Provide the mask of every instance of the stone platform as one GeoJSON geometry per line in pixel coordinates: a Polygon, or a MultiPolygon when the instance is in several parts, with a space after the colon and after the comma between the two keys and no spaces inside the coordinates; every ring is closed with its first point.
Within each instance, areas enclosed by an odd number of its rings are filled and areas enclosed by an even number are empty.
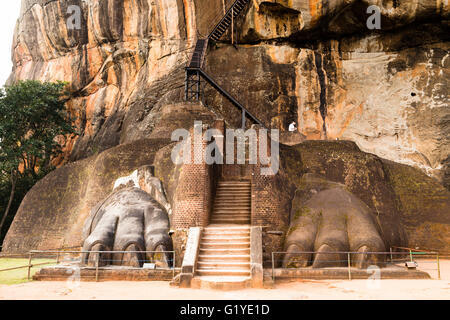
{"type": "Polygon", "coordinates": [[[191,288],[198,289],[207,289],[228,291],[231,290],[240,290],[242,289],[251,288],[252,286],[251,278],[243,276],[203,276],[199,277],[194,277],[191,283],[191,288]]]}
{"type": "MultiPolygon", "coordinates": [[[[171,269],[150,269],[110,266],[112,267],[102,267],[98,269],[98,281],[170,281],[180,272],[177,268],[175,272],[171,269]]],[[[77,278],[81,281],[96,281],[96,269],[91,267],[82,267],[77,270],[77,267],[65,266],[52,266],[40,269],[33,277],[33,280],[40,281],[56,281],[77,280],[77,278]]]]}
{"type": "MultiPolygon", "coordinates": [[[[274,269],[274,273],[275,281],[290,281],[313,280],[349,280],[349,269],[346,267],[335,267],[337,268],[318,269],[308,268],[288,269],[278,268],[274,269]]],[[[394,266],[388,266],[390,267],[380,268],[379,275],[381,279],[431,279],[430,275],[424,271],[416,270],[408,270],[404,267],[394,266]]],[[[373,270],[369,272],[365,269],[351,268],[350,271],[352,280],[361,279],[367,279],[376,277],[373,270]]],[[[272,269],[264,269],[264,278],[266,282],[272,279],[272,269]]]]}
{"type": "MultiPolygon", "coordinates": [[[[174,274],[173,269],[158,269],[154,270],[148,269],[112,266],[99,268],[98,273],[98,281],[171,281],[173,277],[179,274],[180,270],[176,269],[174,274]]],[[[310,280],[349,280],[348,268],[338,268],[316,269],[309,268],[289,269],[276,268],[274,272],[276,282],[310,280]]],[[[51,266],[40,269],[33,277],[33,280],[40,281],[58,281],[75,280],[79,277],[80,281],[96,281],[96,269],[91,267],[82,267],[77,270],[75,266],[51,266]]],[[[230,290],[251,287],[249,278],[244,277],[235,277],[229,281],[228,280],[226,285],[218,284],[217,277],[202,277],[202,284],[193,282],[193,287],[196,288],[230,290]],[[242,281],[246,284],[242,288],[242,281]]],[[[424,271],[416,270],[408,270],[403,267],[393,266],[380,269],[380,275],[381,279],[431,279],[430,275],[424,271]]],[[[364,269],[351,268],[351,280],[364,279],[369,279],[373,274],[368,272],[364,269]]],[[[264,282],[270,282],[272,279],[272,269],[264,269],[264,282]]]]}

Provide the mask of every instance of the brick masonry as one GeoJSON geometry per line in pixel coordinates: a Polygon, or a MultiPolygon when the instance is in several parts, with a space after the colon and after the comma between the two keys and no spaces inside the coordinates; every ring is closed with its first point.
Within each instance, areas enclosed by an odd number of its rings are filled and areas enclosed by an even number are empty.
{"type": "MultiPolygon", "coordinates": [[[[279,174],[266,176],[261,174],[261,164],[248,164],[248,155],[245,165],[238,165],[236,159],[234,164],[214,165],[210,166],[203,162],[199,164],[186,164],[182,167],[179,181],[176,192],[173,226],[174,229],[187,229],[191,227],[204,227],[208,225],[214,198],[216,184],[219,179],[233,180],[240,179],[250,180],[252,188],[251,222],[253,226],[263,226],[263,246],[264,250],[263,257],[265,266],[270,264],[272,251],[282,251],[284,235],[288,227],[290,194],[285,191],[279,174]]],[[[214,124],[214,128],[218,129],[224,133],[225,129],[223,122],[218,121],[214,124]]],[[[268,139],[268,153],[270,156],[270,139],[268,139]]],[[[208,143],[203,142],[203,151],[208,143]]],[[[254,128],[259,133],[259,128],[255,126],[254,128]]],[[[259,146],[259,134],[257,138],[259,146]]],[[[235,148],[235,159],[237,153],[235,148]]],[[[208,128],[204,127],[203,132],[208,128]]]]}

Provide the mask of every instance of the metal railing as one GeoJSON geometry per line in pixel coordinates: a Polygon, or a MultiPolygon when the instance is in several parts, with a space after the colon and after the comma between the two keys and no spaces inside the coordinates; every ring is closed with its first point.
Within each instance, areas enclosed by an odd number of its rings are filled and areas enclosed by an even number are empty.
{"type": "Polygon", "coordinates": [[[198,29],[197,32],[198,36],[201,38],[206,38],[211,34],[211,30],[215,28],[221,21],[231,8],[235,5],[236,1],[237,0],[224,0],[224,6],[221,11],[220,9],[215,15],[212,19],[210,19],[211,22],[207,25],[203,26],[206,31],[206,33],[201,33],[198,29]]]}
{"type": "Polygon", "coordinates": [[[28,264],[15,267],[0,269],[0,272],[4,272],[22,269],[28,269],[27,275],[27,279],[31,281],[31,269],[36,266],[53,265],[65,265],[69,267],[70,265],[89,269],[91,268],[95,268],[95,280],[98,281],[99,277],[99,271],[106,268],[119,266],[123,259],[114,259],[115,255],[132,254],[140,254],[142,258],[137,260],[141,266],[146,263],[154,264],[154,270],[172,270],[172,280],[175,276],[176,270],[176,256],[175,251],[85,251],[55,250],[33,250],[28,252],[28,254],[5,254],[0,256],[0,258],[15,258],[27,256],[28,258],[28,264]],[[83,254],[95,254],[95,263],[94,267],[85,265],[82,261],[83,254]],[[51,261],[39,263],[33,263],[33,259],[51,258],[48,257],[54,257],[55,261],[51,261]],[[158,267],[158,264],[167,264],[167,267],[158,267]],[[166,259],[165,254],[169,254],[172,258],[166,259]],[[111,256],[105,260],[105,255],[109,255],[111,256]],[[100,266],[101,263],[105,263],[104,266],[100,266]],[[162,255],[159,259],[158,255],[162,255]]]}
{"type": "MultiPolygon", "coordinates": [[[[399,267],[399,264],[404,264],[407,262],[412,262],[419,261],[423,264],[432,263],[436,263],[436,267],[428,270],[435,271],[437,272],[437,279],[441,280],[440,257],[439,252],[433,252],[415,251],[411,250],[403,252],[396,252],[391,249],[390,252],[351,252],[347,251],[325,252],[311,251],[289,252],[272,252],[271,256],[272,270],[272,281],[275,282],[275,269],[279,266],[283,266],[286,255],[293,256],[303,256],[302,261],[306,261],[308,266],[304,267],[287,266],[281,267],[284,269],[304,269],[313,270],[312,265],[312,261],[315,255],[319,254],[324,255],[329,255],[335,257],[328,260],[321,259],[321,262],[330,265],[329,267],[321,268],[314,268],[314,270],[324,270],[329,269],[336,270],[336,268],[347,268],[348,274],[348,279],[352,281],[352,262],[355,262],[355,255],[362,255],[375,257],[377,258],[375,263],[377,266],[388,267],[399,267]],[[277,256],[282,256],[278,260],[277,256]]],[[[425,270],[424,268],[420,268],[420,270],[425,270]]]]}

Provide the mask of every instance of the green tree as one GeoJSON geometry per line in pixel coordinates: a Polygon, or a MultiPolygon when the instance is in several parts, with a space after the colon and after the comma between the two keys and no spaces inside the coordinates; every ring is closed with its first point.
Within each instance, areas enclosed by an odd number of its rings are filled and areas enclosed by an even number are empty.
{"type": "Polygon", "coordinates": [[[27,80],[0,89],[0,182],[3,186],[2,190],[9,189],[9,198],[0,221],[0,231],[2,230],[13,203],[18,183],[23,194],[27,186],[31,187],[38,180],[53,169],[51,161],[55,156],[61,153],[61,142],[68,136],[75,133],[70,117],[66,110],[65,103],[68,96],[65,90],[66,84],[62,82],[50,83],[42,83],[38,81],[27,80]]]}

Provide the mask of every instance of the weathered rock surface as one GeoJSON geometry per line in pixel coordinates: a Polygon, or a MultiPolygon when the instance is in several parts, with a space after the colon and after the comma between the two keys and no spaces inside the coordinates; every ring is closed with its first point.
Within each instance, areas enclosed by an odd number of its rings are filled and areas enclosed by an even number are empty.
{"type": "MultiPolygon", "coordinates": [[[[449,3],[441,0],[385,1],[253,0],[245,16],[236,22],[238,44],[235,48],[228,43],[229,34],[219,43],[211,46],[207,54],[207,71],[267,125],[285,130],[291,121],[297,121],[300,133],[309,139],[352,140],[357,144],[342,141],[308,142],[282,150],[282,174],[290,180],[290,189],[303,190],[300,182],[305,172],[323,176],[325,180],[346,186],[336,194],[351,193],[364,216],[361,201],[379,218],[380,234],[386,246],[405,244],[427,248],[449,250],[449,193],[441,184],[415,169],[398,163],[409,164],[441,180],[448,186],[450,182],[449,69],[449,3]],[[373,3],[379,5],[382,13],[382,30],[368,31],[366,8],[373,3]]],[[[179,127],[189,128],[195,120],[211,121],[221,116],[230,124],[238,124],[240,115],[212,90],[206,89],[205,101],[212,111],[181,103],[184,91],[184,66],[190,56],[197,34],[205,35],[214,20],[223,10],[223,0],[72,0],[22,0],[22,12],[16,28],[13,49],[14,71],[9,81],[27,79],[69,81],[73,96],[68,105],[82,134],[66,145],[66,160],[76,161],[60,168],[37,184],[25,198],[3,245],[6,251],[22,251],[80,245],[82,226],[92,208],[110,193],[117,178],[128,175],[143,165],[155,165],[155,176],[161,180],[172,205],[177,183],[177,171],[170,162],[170,132],[179,127]],[[68,5],[79,5],[82,10],[81,29],[67,30],[68,5]]]]}
{"type": "Polygon", "coordinates": [[[112,148],[95,156],[63,166],[50,174],[36,184],[24,199],[3,243],[3,250],[11,252],[25,252],[32,249],[43,250],[77,246],[82,245],[82,231],[84,223],[88,217],[91,209],[112,192],[115,181],[120,177],[128,175],[136,169],[145,165],[151,165],[158,150],[171,142],[164,139],[154,140],[148,139],[112,148]]]}
{"type": "MultiPolygon", "coordinates": [[[[297,218],[313,214],[318,223],[323,219],[326,225],[325,217],[334,215],[343,220],[347,213],[334,212],[326,201],[313,201],[319,199],[322,192],[332,192],[329,198],[334,201],[332,197],[339,198],[344,195],[352,199],[351,211],[358,211],[357,217],[365,221],[369,211],[377,225],[377,231],[365,232],[360,231],[348,233],[348,239],[366,234],[371,239],[379,234],[383,240],[384,246],[387,250],[392,246],[400,246],[419,247],[424,249],[450,251],[450,234],[449,230],[450,220],[450,192],[436,181],[417,169],[381,159],[375,155],[362,152],[353,142],[343,141],[306,141],[301,144],[287,149],[283,148],[281,154],[281,171],[295,188],[290,218],[290,228],[295,231],[297,218]],[[324,215],[320,218],[316,215],[317,210],[324,210],[324,215]]],[[[317,249],[324,243],[314,241],[307,244],[317,249]]],[[[336,219],[330,228],[335,228],[340,220],[336,219]]],[[[347,243],[344,236],[340,241],[347,243]]],[[[345,202],[339,206],[346,207],[345,202]]],[[[288,235],[287,244],[291,241],[288,235]]]]}
{"type": "MultiPolygon", "coordinates": [[[[355,141],[363,150],[393,161],[414,165],[442,180],[448,180],[449,162],[448,102],[449,72],[449,2],[440,0],[387,1],[351,0],[327,1],[318,0],[296,1],[273,0],[267,1],[252,1],[245,15],[236,21],[239,45],[236,50],[227,44],[211,49],[208,55],[208,69],[217,80],[268,125],[285,129],[290,121],[297,120],[300,131],[310,139],[345,139],[355,141]],[[366,26],[368,5],[379,5],[381,12],[381,30],[371,31],[366,26]]],[[[74,96],[69,105],[82,134],[66,146],[66,159],[77,160],[119,144],[146,138],[161,126],[157,123],[163,106],[181,101],[183,97],[183,67],[190,55],[196,37],[205,35],[230,1],[210,0],[133,1],[129,0],[81,1],[65,1],[23,0],[21,16],[17,25],[13,49],[14,70],[10,81],[22,79],[63,80],[70,82],[74,96]],[[82,8],[81,29],[67,30],[67,6],[76,4],[82,8]]],[[[230,123],[238,122],[238,115],[214,91],[208,91],[207,98],[210,106],[225,116],[230,123]]]]}
{"type": "Polygon", "coordinates": [[[170,133],[177,128],[183,128],[188,129],[192,126],[194,119],[202,119],[206,125],[216,116],[205,108],[194,104],[182,104],[175,107],[171,105],[161,108],[165,110],[173,110],[171,119],[167,119],[167,112],[162,113],[161,125],[159,130],[155,131],[156,138],[143,139],[114,147],[86,159],[67,164],[56,170],[37,183],[25,197],[3,243],[3,250],[9,252],[25,252],[33,249],[40,250],[56,249],[63,247],[81,246],[83,242],[82,230],[85,222],[93,208],[101,201],[105,199],[114,191],[114,187],[120,187],[120,183],[116,185],[118,178],[127,177],[137,170],[137,177],[140,187],[146,192],[170,213],[173,203],[177,188],[179,168],[175,167],[171,159],[171,152],[173,148],[173,143],[170,138],[170,133]],[[154,178],[161,182],[161,190],[155,190],[159,187],[153,182],[154,178]]]}
{"type": "MultiPolygon", "coordinates": [[[[336,235],[335,242],[325,241],[318,232],[302,247],[304,251],[310,248],[326,251],[353,249],[383,251],[392,246],[409,246],[450,251],[450,192],[434,180],[415,168],[383,160],[376,156],[362,152],[354,143],[343,141],[306,141],[296,146],[282,145],[280,152],[280,172],[264,188],[264,196],[273,198],[279,209],[277,222],[287,235],[284,249],[292,250],[300,246],[299,233],[303,237],[309,233],[295,232],[299,225],[303,228],[301,220],[303,213],[312,214],[318,230],[325,226],[328,234],[336,235]]],[[[82,236],[82,228],[91,213],[103,210],[105,219],[97,219],[98,225],[109,230],[114,230],[115,220],[108,221],[108,217],[120,213],[119,222],[134,214],[133,208],[137,208],[137,220],[142,219],[144,209],[162,207],[165,203],[172,208],[176,207],[177,192],[186,192],[177,188],[183,167],[173,165],[171,155],[174,145],[170,140],[147,139],[109,149],[96,156],[63,166],[40,181],[26,196],[3,244],[5,252],[24,252],[31,249],[46,249],[81,245],[90,232],[82,236]],[[132,174],[137,168],[154,164],[154,177],[161,180],[165,198],[155,202],[159,196],[152,190],[154,184],[143,168],[137,171],[136,179],[142,189],[121,187],[116,179],[132,174]],[[136,196],[138,200],[135,205],[132,201],[136,196]],[[116,205],[122,209],[115,212],[116,205]]],[[[110,247],[122,249],[106,242],[94,248],[95,241],[86,246],[87,250],[106,250],[110,247]]],[[[124,239],[136,234],[145,243],[146,237],[130,228],[131,232],[124,231],[122,235],[124,239]]],[[[163,213],[164,231],[157,233],[166,235],[168,222],[173,222],[163,213]]],[[[355,263],[360,266],[367,261],[377,261],[373,256],[355,263]]],[[[178,243],[177,251],[183,241],[177,234],[172,240],[178,243]]],[[[134,264],[137,257],[127,256],[126,263],[134,264]]],[[[267,240],[282,244],[279,240],[267,236],[267,240]]],[[[317,266],[325,266],[320,259],[313,263],[317,266]]],[[[310,260],[306,257],[302,263],[310,260]]]]}

